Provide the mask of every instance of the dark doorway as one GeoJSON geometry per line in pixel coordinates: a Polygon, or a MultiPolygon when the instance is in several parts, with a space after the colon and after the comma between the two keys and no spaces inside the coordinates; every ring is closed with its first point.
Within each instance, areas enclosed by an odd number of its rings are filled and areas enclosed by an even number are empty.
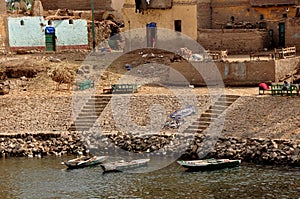
{"type": "Polygon", "coordinates": [[[274,48],[274,44],[273,31],[271,28],[268,32],[269,34],[269,48],[274,48]]]}
{"type": "Polygon", "coordinates": [[[182,31],[181,22],[181,20],[175,20],[174,23],[175,31],[180,32],[182,31]]]}
{"type": "Polygon", "coordinates": [[[45,30],[45,37],[46,51],[55,51],[56,49],[56,43],[55,28],[53,27],[46,27],[45,30]]]}
{"type": "Polygon", "coordinates": [[[285,23],[279,23],[279,41],[278,46],[281,47],[285,47],[285,23]]]}

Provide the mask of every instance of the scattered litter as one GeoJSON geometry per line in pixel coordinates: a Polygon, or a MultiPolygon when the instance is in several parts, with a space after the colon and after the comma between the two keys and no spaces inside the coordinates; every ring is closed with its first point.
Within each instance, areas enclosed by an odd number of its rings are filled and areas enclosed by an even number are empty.
{"type": "Polygon", "coordinates": [[[51,56],[50,55],[49,61],[52,62],[61,62],[61,60],[57,58],[55,58],[51,56]]]}
{"type": "Polygon", "coordinates": [[[143,54],[142,57],[144,58],[148,56],[148,54],[143,54]]]}
{"type": "Polygon", "coordinates": [[[189,85],[189,88],[194,88],[194,85],[189,85]]]}
{"type": "Polygon", "coordinates": [[[168,120],[167,120],[163,127],[163,129],[171,129],[169,128],[175,129],[179,128],[185,121],[184,122],[184,117],[186,117],[190,115],[195,114],[196,111],[195,110],[194,106],[190,105],[189,105],[183,109],[178,110],[169,115],[170,119],[168,120]]]}
{"type": "Polygon", "coordinates": [[[176,51],[176,55],[177,54],[184,58],[185,59],[189,60],[192,55],[192,51],[189,49],[185,47],[183,48],[181,48],[176,51]]]}
{"type": "Polygon", "coordinates": [[[190,61],[203,61],[204,59],[202,55],[198,54],[192,54],[190,58],[190,61]]]}
{"type": "Polygon", "coordinates": [[[181,125],[184,123],[184,120],[170,120],[166,121],[166,122],[163,127],[163,129],[171,129],[169,128],[174,129],[178,129],[180,126],[181,125]]]}
{"type": "Polygon", "coordinates": [[[183,109],[178,110],[174,112],[171,115],[170,113],[170,118],[178,120],[176,119],[182,119],[187,116],[194,114],[196,112],[194,106],[190,105],[189,105],[183,109]]]}
{"type": "Polygon", "coordinates": [[[126,64],[125,67],[129,72],[131,69],[131,65],[130,64],[126,64]]]}

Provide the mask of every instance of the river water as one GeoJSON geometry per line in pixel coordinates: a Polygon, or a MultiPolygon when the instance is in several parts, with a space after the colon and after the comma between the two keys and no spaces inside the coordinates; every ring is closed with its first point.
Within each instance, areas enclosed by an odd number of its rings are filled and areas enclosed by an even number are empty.
{"type": "Polygon", "coordinates": [[[187,172],[176,163],[174,163],[162,169],[151,172],[129,173],[103,173],[101,167],[94,167],[72,170],[68,170],[60,163],[64,160],[73,158],[73,156],[58,158],[49,156],[44,158],[9,158],[0,160],[0,199],[13,198],[26,198],[30,199],[53,198],[144,198],[300,198],[300,168],[274,167],[249,164],[242,163],[241,167],[208,172],[187,172]]]}

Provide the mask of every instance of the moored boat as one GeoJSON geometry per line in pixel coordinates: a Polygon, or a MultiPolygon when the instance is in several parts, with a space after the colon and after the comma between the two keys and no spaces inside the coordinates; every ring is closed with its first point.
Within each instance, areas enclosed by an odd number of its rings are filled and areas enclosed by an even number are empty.
{"type": "Polygon", "coordinates": [[[120,160],[122,161],[109,162],[100,164],[104,172],[121,172],[127,170],[135,169],[141,167],[147,166],[147,165],[150,160],[151,159],[135,159],[137,160],[128,161],[120,160]]]}
{"type": "Polygon", "coordinates": [[[186,161],[180,160],[182,161],[177,161],[177,163],[184,167],[188,169],[188,171],[199,171],[216,170],[228,168],[238,167],[240,165],[241,161],[241,160],[220,159],[219,159],[207,159],[203,160],[196,160],[186,161]]]}
{"type": "Polygon", "coordinates": [[[82,168],[85,167],[98,165],[104,162],[107,158],[107,156],[81,156],[81,157],[69,160],[61,163],[65,165],[70,169],[82,168]]]}

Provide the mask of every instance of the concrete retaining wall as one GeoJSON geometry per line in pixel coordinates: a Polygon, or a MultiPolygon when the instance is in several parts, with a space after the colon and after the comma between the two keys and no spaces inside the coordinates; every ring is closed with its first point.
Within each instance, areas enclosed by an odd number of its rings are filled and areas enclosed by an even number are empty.
{"type": "MultiPolygon", "coordinates": [[[[267,81],[278,82],[297,67],[300,61],[300,57],[295,57],[293,58],[264,61],[265,60],[257,61],[231,62],[215,61],[217,62],[194,62],[192,67],[196,68],[200,71],[201,75],[197,71],[195,72],[199,74],[192,73],[188,73],[184,68],[180,71],[191,84],[199,86],[204,86],[208,84],[218,84],[221,80],[225,85],[232,86],[256,86],[263,81],[267,81]]],[[[174,71],[170,70],[169,74],[168,83],[175,85],[186,85],[186,80],[182,82],[182,78],[179,78],[178,74],[176,75],[174,71]]]]}

